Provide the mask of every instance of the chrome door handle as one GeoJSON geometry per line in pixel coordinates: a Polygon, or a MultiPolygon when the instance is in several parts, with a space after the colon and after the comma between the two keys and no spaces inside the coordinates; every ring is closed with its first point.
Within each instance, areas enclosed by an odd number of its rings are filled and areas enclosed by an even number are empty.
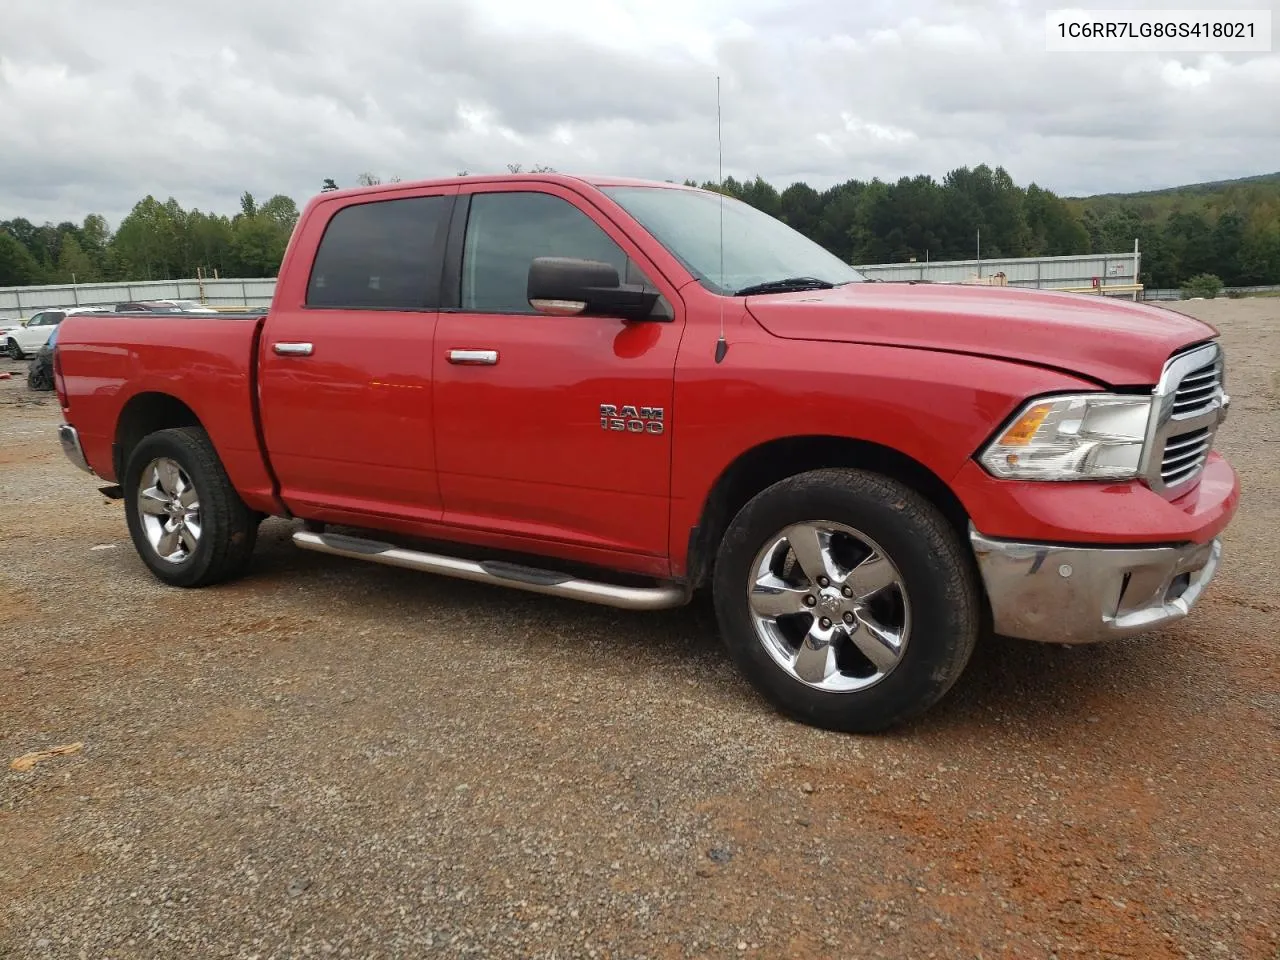
{"type": "Polygon", "coordinates": [[[455,364],[484,365],[495,365],[498,361],[498,351],[482,349],[453,349],[448,352],[448,362],[455,364]]]}
{"type": "Polygon", "coordinates": [[[277,342],[273,344],[273,349],[276,354],[288,356],[310,356],[313,351],[313,344],[306,342],[277,342]]]}

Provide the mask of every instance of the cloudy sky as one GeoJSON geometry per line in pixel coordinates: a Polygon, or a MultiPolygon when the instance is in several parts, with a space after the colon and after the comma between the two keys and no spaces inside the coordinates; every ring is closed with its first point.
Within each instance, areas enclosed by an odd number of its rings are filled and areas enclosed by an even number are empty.
{"type": "MultiPolygon", "coordinates": [[[[0,218],[75,219],[100,211],[114,224],[147,193],[206,210],[231,213],[246,188],[262,198],[280,191],[304,203],[328,176],[348,186],[362,170],[404,179],[503,170],[508,162],[548,164],[563,171],[702,180],[716,176],[715,76],[722,75],[725,173],[824,186],[850,178],[894,178],[986,162],[1065,194],[1137,189],[1280,170],[1280,52],[1230,55],[1045,52],[1044,12],[1067,4],[990,0],[386,0],[363,7],[347,0],[0,0],[0,218]]],[[[1280,0],[1235,0],[1231,6],[1271,9],[1278,24],[1280,0]]],[[[1106,6],[1136,8],[1175,4],[1115,0],[1106,6]]]]}

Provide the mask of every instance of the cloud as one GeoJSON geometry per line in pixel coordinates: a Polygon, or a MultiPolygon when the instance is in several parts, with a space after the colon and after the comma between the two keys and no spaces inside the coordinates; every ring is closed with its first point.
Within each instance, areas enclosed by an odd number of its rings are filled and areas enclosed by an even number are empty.
{"type": "Polygon", "coordinates": [[[100,211],[114,224],[146,193],[207,210],[232,211],[242,190],[308,199],[327,176],[349,185],[360,171],[411,178],[500,170],[509,162],[550,164],[560,170],[673,179],[711,179],[716,171],[715,76],[722,77],[725,173],[786,184],[800,178],[820,187],[854,177],[895,178],[987,162],[1066,194],[1147,188],[1272,171],[1280,154],[1280,55],[1046,53],[1044,4],[997,0],[844,3],[837,0],[549,0],[533,5],[501,0],[385,0],[367,14],[333,0],[226,0],[216,8],[186,0],[43,0],[6,6],[0,54],[0,216],[60,221],[100,211]]]}

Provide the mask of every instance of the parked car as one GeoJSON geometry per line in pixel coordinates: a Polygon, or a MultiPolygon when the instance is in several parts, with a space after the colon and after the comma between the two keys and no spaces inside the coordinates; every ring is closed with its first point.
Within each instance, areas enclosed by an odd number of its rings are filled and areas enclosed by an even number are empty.
{"type": "Polygon", "coordinates": [[[115,305],[114,312],[192,313],[203,314],[216,314],[218,311],[192,300],[165,300],[126,301],[115,305]]]}
{"type": "Polygon", "coordinates": [[[17,319],[0,319],[0,352],[2,352],[7,342],[7,337],[10,331],[21,328],[26,322],[25,318],[17,319]]]}
{"type": "Polygon", "coordinates": [[[185,299],[167,300],[187,313],[216,314],[219,312],[211,307],[196,300],[185,299]]]}
{"type": "Polygon", "coordinates": [[[9,330],[5,335],[4,347],[9,357],[15,360],[21,360],[38,351],[47,341],[52,331],[68,316],[87,314],[106,314],[110,312],[106,307],[72,307],[74,308],[46,310],[35,314],[20,327],[9,330]]]}
{"type": "Polygon", "coordinates": [[[302,521],[292,540],[307,550],[637,610],[677,607],[707,587],[733,663],[777,707],[808,723],[842,730],[877,731],[925,711],[954,685],[984,629],[1027,640],[1079,644],[1144,633],[1187,616],[1218,568],[1222,533],[1239,505],[1239,478],[1213,444],[1229,403],[1217,331],[1198,320],[1143,304],[1065,293],[980,286],[876,284],[778,220],[733,199],[672,184],[545,174],[436,180],[329,192],[310,200],[290,241],[266,317],[192,317],[178,325],[142,315],[67,319],[54,349],[63,448],[72,462],[115,486],[137,554],[162,583],[195,588],[246,574],[260,521],[269,514],[302,521]]]}

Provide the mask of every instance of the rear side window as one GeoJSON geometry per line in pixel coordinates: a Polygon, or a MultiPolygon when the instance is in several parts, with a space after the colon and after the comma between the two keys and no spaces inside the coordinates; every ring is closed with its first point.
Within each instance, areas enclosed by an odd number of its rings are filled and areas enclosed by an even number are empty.
{"type": "Polygon", "coordinates": [[[343,208],[329,222],[315,258],[306,295],[306,306],[355,309],[415,310],[437,306],[444,241],[453,197],[414,197],[357,204],[343,208]]]}
{"type": "Polygon", "coordinates": [[[589,217],[566,200],[547,194],[528,192],[478,193],[471,198],[462,268],[461,307],[464,311],[507,313],[536,313],[527,300],[527,277],[534,258],[548,256],[594,259],[615,265],[622,280],[644,281],[623,250],[589,217]]]}

